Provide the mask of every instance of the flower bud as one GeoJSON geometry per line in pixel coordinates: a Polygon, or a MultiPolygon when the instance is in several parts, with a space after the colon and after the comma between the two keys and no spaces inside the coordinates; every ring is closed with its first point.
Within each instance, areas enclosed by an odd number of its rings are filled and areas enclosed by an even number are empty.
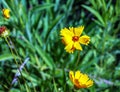
{"type": "Polygon", "coordinates": [[[9,35],[9,31],[8,28],[7,30],[5,26],[1,26],[0,29],[0,36],[3,37],[7,37],[9,35]]]}
{"type": "Polygon", "coordinates": [[[9,9],[3,9],[2,12],[3,12],[3,16],[8,19],[10,18],[10,13],[9,15],[10,11],[9,9]]]}

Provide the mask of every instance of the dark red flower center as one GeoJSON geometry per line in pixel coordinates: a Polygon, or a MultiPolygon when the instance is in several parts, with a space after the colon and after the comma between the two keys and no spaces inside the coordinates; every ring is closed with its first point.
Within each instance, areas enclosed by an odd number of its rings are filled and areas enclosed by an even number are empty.
{"type": "Polygon", "coordinates": [[[79,37],[78,36],[74,36],[72,39],[74,42],[79,40],[79,37]]]}
{"type": "Polygon", "coordinates": [[[0,34],[1,34],[7,29],[5,28],[7,27],[3,26],[1,27],[0,28],[0,34]]]}

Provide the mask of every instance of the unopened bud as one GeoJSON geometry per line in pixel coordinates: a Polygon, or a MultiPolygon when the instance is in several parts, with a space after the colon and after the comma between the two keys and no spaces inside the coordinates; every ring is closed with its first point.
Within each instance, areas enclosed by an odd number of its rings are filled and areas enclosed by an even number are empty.
{"type": "Polygon", "coordinates": [[[9,9],[3,9],[2,12],[3,12],[3,16],[8,19],[10,18],[10,13],[9,15],[10,11],[9,9]]]}
{"type": "Polygon", "coordinates": [[[0,36],[3,37],[7,37],[9,35],[9,31],[8,28],[7,30],[5,26],[1,26],[0,29],[0,36]]]}

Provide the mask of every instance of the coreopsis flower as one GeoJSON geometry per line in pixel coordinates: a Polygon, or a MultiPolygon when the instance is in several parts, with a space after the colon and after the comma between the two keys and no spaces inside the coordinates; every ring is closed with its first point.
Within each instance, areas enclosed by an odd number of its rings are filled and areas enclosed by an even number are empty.
{"type": "Polygon", "coordinates": [[[5,26],[1,26],[0,29],[0,36],[3,37],[7,37],[9,35],[9,31],[5,26]]]}
{"type": "Polygon", "coordinates": [[[65,50],[70,53],[74,53],[73,52],[75,49],[80,50],[82,50],[82,48],[80,44],[88,45],[88,44],[90,41],[90,37],[86,35],[82,36],[81,35],[83,31],[84,27],[85,26],[81,26],[76,28],[70,27],[69,29],[65,28],[60,31],[60,35],[62,36],[62,41],[65,45],[65,50]]]}
{"type": "Polygon", "coordinates": [[[3,9],[2,12],[3,12],[3,16],[8,19],[10,18],[10,13],[9,15],[10,11],[9,9],[3,9]]]}
{"type": "Polygon", "coordinates": [[[88,75],[84,74],[79,71],[76,71],[75,73],[72,71],[70,71],[69,74],[70,79],[76,88],[87,88],[93,85],[93,81],[90,79],[89,79],[88,75]]]}

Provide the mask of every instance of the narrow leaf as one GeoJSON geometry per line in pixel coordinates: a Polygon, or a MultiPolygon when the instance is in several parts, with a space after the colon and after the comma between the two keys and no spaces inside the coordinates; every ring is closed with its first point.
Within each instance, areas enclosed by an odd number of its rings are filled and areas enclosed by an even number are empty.
{"type": "Polygon", "coordinates": [[[102,17],[97,11],[90,7],[85,5],[82,5],[82,7],[83,7],[89,11],[98,18],[98,19],[102,24],[104,27],[105,25],[104,21],[102,17]]]}

